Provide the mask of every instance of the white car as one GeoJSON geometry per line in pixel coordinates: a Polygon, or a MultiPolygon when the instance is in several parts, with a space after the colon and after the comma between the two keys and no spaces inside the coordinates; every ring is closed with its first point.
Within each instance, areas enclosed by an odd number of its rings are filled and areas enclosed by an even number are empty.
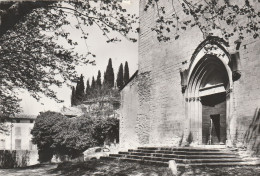
{"type": "Polygon", "coordinates": [[[111,151],[107,148],[103,147],[92,147],[94,148],[90,148],[83,152],[84,156],[84,161],[89,160],[93,160],[100,159],[100,157],[104,156],[108,156],[110,152],[111,151]]]}

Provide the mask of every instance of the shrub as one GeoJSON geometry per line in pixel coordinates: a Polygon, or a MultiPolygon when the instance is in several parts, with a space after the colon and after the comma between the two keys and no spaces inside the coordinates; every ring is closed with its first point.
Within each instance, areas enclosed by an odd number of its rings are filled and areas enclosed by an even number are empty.
{"type": "Polygon", "coordinates": [[[39,162],[46,162],[51,160],[54,154],[59,155],[67,155],[73,158],[77,157],[85,150],[91,147],[100,145],[99,146],[104,144],[105,140],[113,141],[115,138],[118,142],[119,136],[119,120],[114,118],[100,118],[96,119],[86,116],[75,118],[70,119],[66,117],[59,113],[48,111],[40,114],[37,118],[34,127],[31,132],[33,136],[32,142],[37,145],[39,152],[39,162]]]}

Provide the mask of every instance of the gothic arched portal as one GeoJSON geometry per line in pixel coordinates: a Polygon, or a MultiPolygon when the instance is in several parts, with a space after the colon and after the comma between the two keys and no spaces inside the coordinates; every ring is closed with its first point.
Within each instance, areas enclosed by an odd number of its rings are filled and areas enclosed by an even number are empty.
{"type": "MultiPolygon", "coordinates": [[[[189,134],[192,134],[193,142],[199,144],[225,144],[226,140],[230,139],[229,134],[229,124],[231,117],[231,106],[230,97],[232,93],[232,74],[229,66],[228,65],[229,61],[229,57],[225,53],[219,57],[215,54],[205,54],[202,52],[195,57],[189,68],[188,78],[187,83],[187,88],[185,92],[186,104],[186,109],[187,127],[189,134]]],[[[219,49],[218,53],[222,53],[219,49]]]]}

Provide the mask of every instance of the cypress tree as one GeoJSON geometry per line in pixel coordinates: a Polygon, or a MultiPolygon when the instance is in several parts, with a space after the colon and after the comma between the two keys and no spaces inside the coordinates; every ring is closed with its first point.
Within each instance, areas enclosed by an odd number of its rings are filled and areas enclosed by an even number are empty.
{"type": "Polygon", "coordinates": [[[126,60],[125,64],[124,73],[124,84],[126,84],[129,80],[129,72],[128,63],[126,60]]]}
{"type": "Polygon", "coordinates": [[[87,80],[86,87],[86,94],[87,96],[90,95],[91,88],[90,85],[89,80],[87,80]]]}
{"type": "Polygon", "coordinates": [[[78,80],[77,83],[75,91],[75,97],[77,98],[79,95],[79,84],[80,84],[78,80]]]}
{"type": "Polygon", "coordinates": [[[75,92],[75,96],[77,100],[82,100],[82,99],[84,95],[85,88],[84,87],[84,79],[82,73],[79,80],[77,83],[75,92]]]}
{"type": "Polygon", "coordinates": [[[74,106],[76,104],[76,100],[75,97],[76,99],[75,94],[75,87],[73,85],[72,89],[71,102],[71,106],[74,106]]]}
{"type": "Polygon", "coordinates": [[[118,71],[117,78],[117,82],[116,80],[117,86],[119,89],[123,88],[124,83],[123,74],[123,64],[121,63],[118,71]]]}
{"type": "Polygon", "coordinates": [[[94,76],[92,78],[91,90],[94,91],[96,87],[96,82],[94,76]]]}
{"type": "Polygon", "coordinates": [[[112,61],[110,57],[107,67],[106,72],[105,71],[104,83],[107,84],[108,87],[110,88],[114,87],[114,71],[112,65],[112,61]]]}
{"type": "Polygon", "coordinates": [[[96,82],[96,86],[97,88],[101,88],[101,73],[99,69],[96,82]]]}
{"type": "Polygon", "coordinates": [[[106,72],[104,70],[103,79],[104,77],[102,85],[103,87],[105,84],[106,72]]]}

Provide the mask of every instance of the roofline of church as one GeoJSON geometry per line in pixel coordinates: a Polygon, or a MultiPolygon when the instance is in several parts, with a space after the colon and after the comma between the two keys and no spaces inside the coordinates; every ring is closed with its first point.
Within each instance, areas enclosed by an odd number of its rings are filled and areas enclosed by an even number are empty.
{"type": "Polygon", "coordinates": [[[124,88],[124,87],[128,85],[128,83],[130,83],[138,74],[138,70],[136,70],[136,71],[130,78],[126,84],[120,89],[119,88],[120,93],[124,88]]]}

